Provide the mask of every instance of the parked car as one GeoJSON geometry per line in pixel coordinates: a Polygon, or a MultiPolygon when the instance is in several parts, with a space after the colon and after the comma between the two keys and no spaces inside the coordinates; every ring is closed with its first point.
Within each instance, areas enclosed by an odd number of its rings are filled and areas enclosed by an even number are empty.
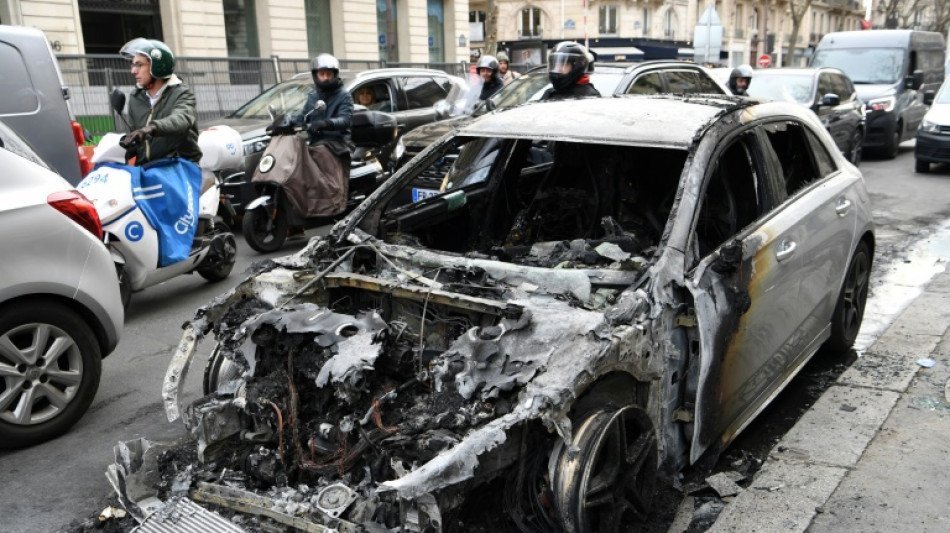
{"type": "Polygon", "coordinates": [[[915,171],[919,173],[929,172],[931,163],[950,163],[950,91],[946,82],[945,82],[935,96],[931,94],[925,94],[925,103],[930,105],[930,109],[924,117],[918,130],[915,146],[915,171]]]}
{"type": "Polygon", "coordinates": [[[936,92],[944,80],[945,44],[941,33],[911,30],[863,30],[828,33],[822,37],[810,62],[810,67],[831,67],[841,69],[856,86],[860,98],[867,106],[867,127],[864,148],[880,150],[886,157],[896,158],[901,141],[914,138],[927,108],[921,95],[929,91],[936,92]]]}
{"type": "MultiPolygon", "coordinates": [[[[401,134],[427,123],[442,118],[436,108],[437,103],[445,101],[451,102],[465,94],[468,85],[465,80],[438,70],[410,68],[384,68],[353,73],[345,71],[339,72],[346,90],[353,95],[363,87],[373,91],[376,103],[371,110],[384,112],[395,117],[401,134]]],[[[244,142],[245,166],[224,174],[228,176],[222,188],[238,215],[242,214],[247,203],[256,197],[256,190],[250,182],[250,178],[269,140],[264,130],[272,121],[271,112],[295,114],[302,110],[308,96],[315,90],[310,72],[299,74],[268,89],[226,117],[206,122],[202,127],[221,124],[229,126],[241,133],[244,142]]]]}
{"type": "Polygon", "coordinates": [[[85,138],[81,125],[74,120],[69,104],[70,92],[63,82],[57,61],[44,34],[38,29],[16,26],[0,25],[0,84],[0,119],[25,139],[53,169],[73,185],[77,184],[93,166],[81,149],[85,138]]]}
{"type": "MultiPolygon", "coordinates": [[[[174,461],[164,475],[179,482],[177,494],[227,507],[228,517],[249,507],[272,509],[276,499],[295,503],[293,519],[313,530],[505,531],[519,529],[534,531],[615,532],[645,519],[657,483],[671,483],[676,473],[702,456],[715,457],[823,346],[847,351],[862,322],[874,244],[868,194],[861,173],[844,159],[815,115],[798,105],[735,98],[692,96],[634,96],[531,103],[486,115],[441,139],[388,180],[325,237],[315,239],[299,254],[270,264],[206,307],[188,324],[162,387],[169,421],[182,417],[196,439],[173,457],[184,457],[195,446],[203,461],[174,461]],[[390,201],[439,158],[461,149],[447,175],[451,188],[437,196],[389,210],[390,201]],[[205,376],[206,395],[184,409],[177,388],[204,333],[216,340],[205,376]]],[[[157,471],[134,454],[117,453],[121,463],[111,472],[157,471]]],[[[112,483],[148,497],[137,478],[112,483]]]]}
{"type": "Polygon", "coordinates": [[[61,177],[49,169],[42,160],[12,129],[0,122],[0,194],[4,198],[0,206],[0,247],[4,258],[0,263],[0,376],[0,448],[17,448],[31,445],[62,435],[82,417],[96,395],[101,373],[101,360],[117,346],[124,318],[115,264],[101,239],[101,227],[94,206],[61,177]]]}
{"type": "MultiPolygon", "coordinates": [[[[617,67],[597,65],[590,75],[591,82],[602,95],[629,94],[730,94],[726,86],[711,76],[708,70],[700,65],[678,61],[658,60],[617,67]]],[[[451,129],[456,129],[495,109],[504,109],[539,99],[550,86],[547,66],[530,70],[506,86],[487,101],[475,108],[474,112],[423,126],[400,138],[402,156],[399,162],[401,166],[451,129]]],[[[452,158],[441,162],[418,180],[397,201],[403,203],[415,201],[437,194],[443,178],[442,169],[452,158]]]]}
{"type": "Polygon", "coordinates": [[[832,136],[838,148],[850,162],[856,165],[860,164],[865,128],[865,107],[848,77],[838,69],[824,67],[822,68],[773,68],[756,70],[747,92],[750,97],[791,102],[802,105],[812,110],[832,136]]]}

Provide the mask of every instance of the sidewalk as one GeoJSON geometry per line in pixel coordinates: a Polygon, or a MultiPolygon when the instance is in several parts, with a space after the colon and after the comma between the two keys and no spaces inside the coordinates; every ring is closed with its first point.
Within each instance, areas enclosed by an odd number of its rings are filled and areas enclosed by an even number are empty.
{"type": "Polygon", "coordinates": [[[936,275],[921,294],[903,312],[776,445],[749,487],[724,509],[708,532],[722,533],[777,532],[950,532],[950,333],[950,270],[936,275]],[[932,359],[936,364],[930,369],[917,363],[922,359],[932,359]]]}

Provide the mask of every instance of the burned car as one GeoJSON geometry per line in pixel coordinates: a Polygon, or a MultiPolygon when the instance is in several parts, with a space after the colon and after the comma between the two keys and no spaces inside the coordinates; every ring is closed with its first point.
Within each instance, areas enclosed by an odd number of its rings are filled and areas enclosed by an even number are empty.
{"type": "Polygon", "coordinates": [[[110,477],[141,521],[164,520],[163,532],[197,519],[243,529],[364,532],[519,531],[613,532],[634,529],[649,512],[654,489],[694,462],[720,452],[823,345],[848,350],[862,321],[874,244],[868,195],[860,172],[844,159],[813,113],[791,103],[758,103],[731,97],[620,96],[589,100],[533,103],[488,115],[431,145],[323,237],[314,239],[301,252],[269,264],[200,311],[188,324],[166,376],[163,393],[169,420],[183,419],[194,439],[191,458],[171,460],[139,442],[120,445],[110,477]],[[396,193],[446,152],[460,152],[448,173],[445,193],[412,204],[389,208],[396,193]],[[203,337],[215,341],[204,376],[205,396],[185,404],[180,388],[203,337]],[[136,475],[163,469],[166,481],[150,494],[136,475]]]}

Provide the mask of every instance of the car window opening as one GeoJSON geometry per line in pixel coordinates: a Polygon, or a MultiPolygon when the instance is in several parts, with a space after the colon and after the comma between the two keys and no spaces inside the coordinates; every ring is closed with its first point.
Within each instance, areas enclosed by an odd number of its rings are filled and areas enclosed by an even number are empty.
{"type": "Polygon", "coordinates": [[[613,259],[596,251],[602,244],[626,257],[653,255],[667,221],[687,154],[684,150],[591,144],[563,141],[517,140],[494,138],[469,139],[455,158],[440,157],[422,173],[443,174],[442,194],[415,205],[393,209],[385,214],[382,221],[386,241],[534,266],[579,268],[610,265],[625,268],[617,253],[610,253],[613,259]]]}

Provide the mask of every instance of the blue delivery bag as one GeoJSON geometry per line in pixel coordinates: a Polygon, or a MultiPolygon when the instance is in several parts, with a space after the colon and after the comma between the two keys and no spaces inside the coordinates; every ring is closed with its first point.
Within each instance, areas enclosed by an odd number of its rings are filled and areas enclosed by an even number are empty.
{"type": "Polygon", "coordinates": [[[133,196],[137,204],[159,235],[159,267],[164,267],[187,259],[191,250],[198,222],[201,170],[196,164],[182,158],[169,158],[153,162],[141,167],[141,173],[133,172],[132,177],[133,196]]]}

